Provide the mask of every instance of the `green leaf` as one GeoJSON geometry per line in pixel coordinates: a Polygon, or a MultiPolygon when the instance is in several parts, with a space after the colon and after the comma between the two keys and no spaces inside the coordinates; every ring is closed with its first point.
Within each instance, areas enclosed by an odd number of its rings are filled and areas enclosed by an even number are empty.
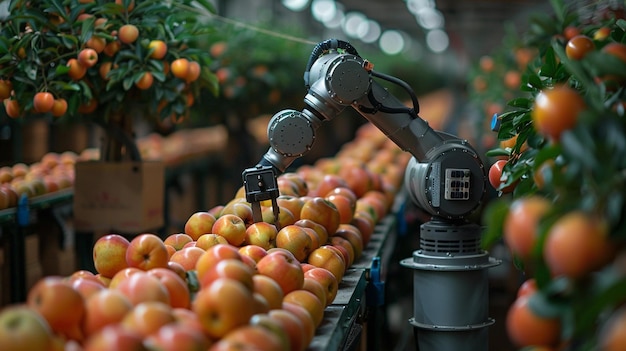
{"type": "Polygon", "coordinates": [[[482,221],[484,224],[481,245],[484,249],[488,249],[501,240],[503,234],[502,230],[505,218],[508,213],[510,204],[508,201],[501,199],[496,199],[488,203],[482,216],[482,221]]]}
{"type": "Polygon", "coordinates": [[[553,8],[558,21],[562,23],[564,21],[566,12],[564,4],[562,0],[550,0],[552,7],[553,8]]]}
{"type": "Polygon", "coordinates": [[[520,97],[521,98],[516,98],[512,100],[508,101],[507,105],[514,107],[524,108],[526,109],[530,108],[532,104],[532,100],[528,98],[520,97]]]}

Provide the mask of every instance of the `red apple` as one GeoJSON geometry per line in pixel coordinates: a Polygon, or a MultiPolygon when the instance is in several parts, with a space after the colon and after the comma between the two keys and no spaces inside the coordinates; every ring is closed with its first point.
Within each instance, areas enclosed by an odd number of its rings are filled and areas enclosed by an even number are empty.
{"type": "Polygon", "coordinates": [[[273,251],[275,252],[270,252],[257,263],[257,269],[259,273],[273,278],[281,287],[285,295],[293,290],[302,288],[304,278],[304,274],[300,265],[300,262],[291,255],[280,251],[273,251]]]}
{"type": "Polygon", "coordinates": [[[283,291],[280,285],[272,278],[268,276],[261,274],[256,274],[251,278],[253,278],[254,290],[253,288],[254,293],[258,293],[264,297],[267,303],[270,310],[275,309],[281,308],[282,302],[284,295],[283,291]]]}
{"type": "Polygon", "coordinates": [[[335,194],[327,195],[325,199],[332,203],[337,209],[339,213],[339,223],[350,223],[354,215],[356,208],[356,201],[357,200],[353,201],[345,195],[335,194]]]}
{"type": "Polygon", "coordinates": [[[219,244],[209,248],[205,252],[198,260],[196,264],[196,270],[198,279],[201,280],[203,276],[219,262],[225,259],[235,259],[242,260],[242,257],[238,250],[238,247],[233,246],[229,244],[219,244]]]}
{"type": "Polygon", "coordinates": [[[351,243],[348,240],[338,236],[332,236],[330,240],[330,245],[340,251],[343,256],[346,263],[346,268],[351,267],[355,260],[355,253],[351,243]]]}
{"type": "Polygon", "coordinates": [[[319,267],[315,267],[308,270],[304,272],[305,279],[313,279],[317,281],[321,284],[324,289],[326,293],[326,306],[330,305],[334,300],[337,294],[339,287],[339,283],[336,278],[335,275],[328,270],[324,268],[319,267]]]}
{"type": "Polygon", "coordinates": [[[126,251],[126,261],[129,267],[135,267],[145,271],[157,267],[167,268],[167,263],[169,260],[169,254],[162,239],[154,234],[148,233],[144,233],[138,235],[131,240],[126,251]]]}
{"type": "Polygon", "coordinates": [[[308,263],[318,267],[324,268],[330,271],[334,275],[339,283],[342,279],[346,269],[346,262],[341,252],[329,245],[323,245],[311,253],[307,259],[308,263]]]}
{"type": "Polygon", "coordinates": [[[277,321],[285,331],[289,339],[290,350],[295,351],[303,351],[309,346],[305,342],[305,331],[303,322],[293,313],[283,309],[275,309],[268,312],[269,317],[277,321]]]}
{"type": "Polygon", "coordinates": [[[309,219],[324,226],[329,235],[335,232],[339,225],[340,217],[339,211],[337,209],[331,202],[322,197],[313,197],[305,202],[302,208],[300,215],[300,219],[309,219]]]}
{"type": "Polygon", "coordinates": [[[211,344],[208,338],[202,333],[196,330],[188,328],[181,324],[171,323],[163,326],[154,333],[148,336],[144,343],[150,349],[165,351],[206,351],[211,344]]]}
{"type": "Polygon", "coordinates": [[[228,278],[221,278],[214,281],[211,285],[206,288],[199,290],[194,299],[192,305],[192,310],[198,315],[200,322],[208,336],[216,339],[221,338],[236,328],[246,325],[249,321],[254,312],[254,301],[252,291],[236,280],[228,278]]]}
{"type": "Polygon", "coordinates": [[[141,303],[151,301],[155,301],[170,305],[170,296],[168,291],[164,284],[156,277],[148,274],[147,272],[139,271],[128,276],[117,284],[116,289],[126,296],[133,305],[136,306],[141,303]]]}
{"type": "Polygon", "coordinates": [[[312,221],[314,220],[306,219],[300,219],[295,223],[293,224],[300,226],[313,229],[317,234],[319,239],[320,246],[325,244],[328,242],[329,234],[324,226],[319,223],[312,221]]]}
{"type": "Polygon", "coordinates": [[[168,245],[170,245],[176,249],[177,251],[181,249],[188,243],[194,241],[194,239],[189,235],[185,233],[176,233],[168,236],[164,239],[164,243],[168,245]]]}
{"type": "Polygon", "coordinates": [[[251,204],[242,199],[234,199],[222,209],[220,217],[229,214],[235,215],[243,220],[246,226],[246,227],[250,225],[254,222],[253,214],[251,204]]]}
{"type": "Polygon", "coordinates": [[[212,228],[216,220],[216,217],[208,211],[200,211],[191,215],[186,222],[184,228],[184,232],[190,236],[191,236],[193,240],[197,240],[202,234],[212,233],[212,228]]]}
{"type": "Polygon", "coordinates": [[[260,327],[264,329],[270,334],[276,337],[280,341],[281,346],[278,350],[290,350],[290,338],[282,324],[277,320],[271,318],[267,312],[265,313],[258,313],[254,315],[250,318],[249,325],[252,326],[256,326],[260,327]]]}
{"type": "Polygon", "coordinates": [[[202,288],[206,288],[212,284],[217,280],[221,278],[229,278],[239,282],[251,291],[253,291],[254,287],[253,279],[254,271],[247,264],[240,260],[236,259],[225,259],[220,261],[203,275],[200,280],[200,284],[202,288]]]}
{"type": "Polygon", "coordinates": [[[311,238],[305,229],[305,228],[295,225],[289,225],[279,230],[276,236],[276,243],[277,247],[286,249],[292,253],[296,259],[300,262],[304,261],[312,249],[312,242],[311,238]]]}
{"type": "Polygon", "coordinates": [[[250,257],[256,264],[262,258],[267,255],[267,250],[266,250],[260,246],[251,244],[240,247],[238,251],[242,256],[246,256],[250,257]]]}
{"type": "Polygon", "coordinates": [[[310,189],[309,195],[319,197],[323,197],[334,189],[338,187],[349,187],[347,181],[343,178],[337,174],[325,174],[315,189],[310,189]]]}
{"type": "Polygon", "coordinates": [[[186,280],[182,278],[175,272],[167,268],[155,268],[146,272],[150,275],[156,277],[167,290],[170,298],[170,306],[173,308],[190,308],[191,294],[186,280]]]}
{"type": "Polygon", "coordinates": [[[226,238],[227,241],[232,245],[236,246],[240,246],[244,242],[246,235],[246,225],[244,221],[239,217],[233,214],[223,214],[216,220],[212,228],[212,232],[220,235],[226,238]]]}
{"type": "Polygon", "coordinates": [[[199,237],[196,241],[195,243],[195,247],[202,248],[200,249],[206,250],[211,247],[218,244],[228,244],[228,240],[224,237],[218,234],[212,233],[208,233],[210,234],[204,234],[199,237]]]}
{"type": "Polygon", "coordinates": [[[279,207],[279,213],[278,224],[276,221],[274,213],[272,206],[265,206],[261,208],[263,222],[266,222],[276,226],[278,228],[282,228],[290,224],[294,224],[296,220],[296,216],[288,209],[279,207]]]}
{"type": "Polygon", "coordinates": [[[131,351],[144,350],[143,337],[138,333],[123,327],[118,324],[114,324],[105,327],[86,340],[83,351],[108,351],[112,350],[121,351],[131,351]]]}
{"type": "Polygon", "coordinates": [[[120,235],[114,234],[109,234],[101,237],[96,241],[93,247],[93,259],[96,271],[105,277],[111,278],[119,271],[128,266],[126,259],[126,253],[130,243],[128,239],[120,235]]]}
{"type": "Polygon", "coordinates": [[[305,202],[298,196],[284,195],[280,195],[276,200],[278,205],[280,209],[286,208],[293,214],[296,221],[299,219],[300,212],[305,202]]]}
{"type": "Polygon", "coordinates": [[[341,224],[337,230],[333,235],[341,237],[349,241],[353,248],[355,256],[355,260],[359,259],[362,254],[364,248],[364,244],[361,232],[356,226],[349,224],[341,224]]]}
{"type": "Polygon", "coordinates": [[[271,248],[276,246],[276,238],[278,231],[275,225],[265,222],[257,222],[248,226],[246,230],[246,236],[244,242],[245,245],[255,245],[267,250],[271,248]]]}
{"type": "Polygon", "coordinates": [[[203,249],[195,246],[185,247],[177,251],[170,257],[169,261],[178,263],[187,271],[193,270],[196,266],[198,259],[206,252],[203,249]]]}

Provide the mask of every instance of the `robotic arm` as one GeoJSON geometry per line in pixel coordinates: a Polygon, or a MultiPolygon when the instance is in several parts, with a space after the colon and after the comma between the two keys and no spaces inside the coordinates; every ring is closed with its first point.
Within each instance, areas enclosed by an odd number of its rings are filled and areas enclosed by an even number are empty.
{"type": "Polygon", "coordinates": [[[275,177],[286,170],[294,160],[306,154],[313,146],[316,131],[323,122],[331,120],[341,113],[349,105],[379,129],[403,150],[409,152],[413,157],[406,169],[405,185],[412,199],[418,206],[434,216],[446,220],[461,221],[479,206],[486,191],[486,172],[483,164],[477,154],[467,142],[449,134],[433,130],[426,121],[419,117],[417,100],[409,86],[400,80],[374,71],[371,64],[359,56],[355,49],[347,42],[331,39],[320,43],[315,47],[307,65],[304,78],[308,92],[304,99],[306,106],[302,111],[284,110],[275,114],[268,125],[269,149],[256,167],[245,169],[242,175],[247,199],[252,205],[255,221],[261,221],[260,201],[272,200],[274,211],[278,209],[274,200],[279,195],[275,177]],[[373,78],[380,78],[402,86],[411,94],[413,108],[408,107],[388,92],[386,88],[377,83],[373,78]]]}

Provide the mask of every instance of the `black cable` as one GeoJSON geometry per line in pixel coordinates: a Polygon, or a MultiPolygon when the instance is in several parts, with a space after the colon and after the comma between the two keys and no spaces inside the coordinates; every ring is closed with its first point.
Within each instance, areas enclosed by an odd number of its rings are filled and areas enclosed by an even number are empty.
{"type": "Polygon", "coordinates": [[[345,50],[348,53],[360,57],[357,51],[349,42],[337,39],[328,39],[317,44],[313,49],[306,66],[304,74],[305,86],[308,90],[310,86],[309,81],[309,76],[310,70],[315,62],[320,56],[326,52],[331,49],[337,49],[337,48],[345,50]]]}
{"type": "Polygon", "coordinates": [[[395,84],[401,87],[408,93],[411,98],[413,105],[413,109],[416,115],[419,113],[419,103],[417,98],[415,94],[410,85],[399,78],[382,73],[371,70],[371,74],[375,77],[377,77],[395,84]]]}

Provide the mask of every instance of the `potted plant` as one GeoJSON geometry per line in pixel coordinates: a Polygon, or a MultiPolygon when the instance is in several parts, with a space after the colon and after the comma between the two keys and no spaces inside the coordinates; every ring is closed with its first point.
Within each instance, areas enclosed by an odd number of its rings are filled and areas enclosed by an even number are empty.
{"type": "Polygon", "coordinates": [[[3,117],[16,119],[39,118],[55,123],[71,119],[96,123],[106,131],[98,162],[76,164],[74,208],[77,229],[116,229],[127,232],[152,228],[162,222],[163,194],[163,163],[143,162],[135,144],[135,125],[138,120],[152,121],[153,126],[160,127],[164,121],[178,123],[187,118],[197,96],[204,91],[218,93],[217,79],[210,69],[211,57],[203,45],[214,31],[209,15],[215,11],[207,0],[41,0],[35,1],[13,0],[8,2],[0,27],[0,97],[4,102],[3,117]]]}

